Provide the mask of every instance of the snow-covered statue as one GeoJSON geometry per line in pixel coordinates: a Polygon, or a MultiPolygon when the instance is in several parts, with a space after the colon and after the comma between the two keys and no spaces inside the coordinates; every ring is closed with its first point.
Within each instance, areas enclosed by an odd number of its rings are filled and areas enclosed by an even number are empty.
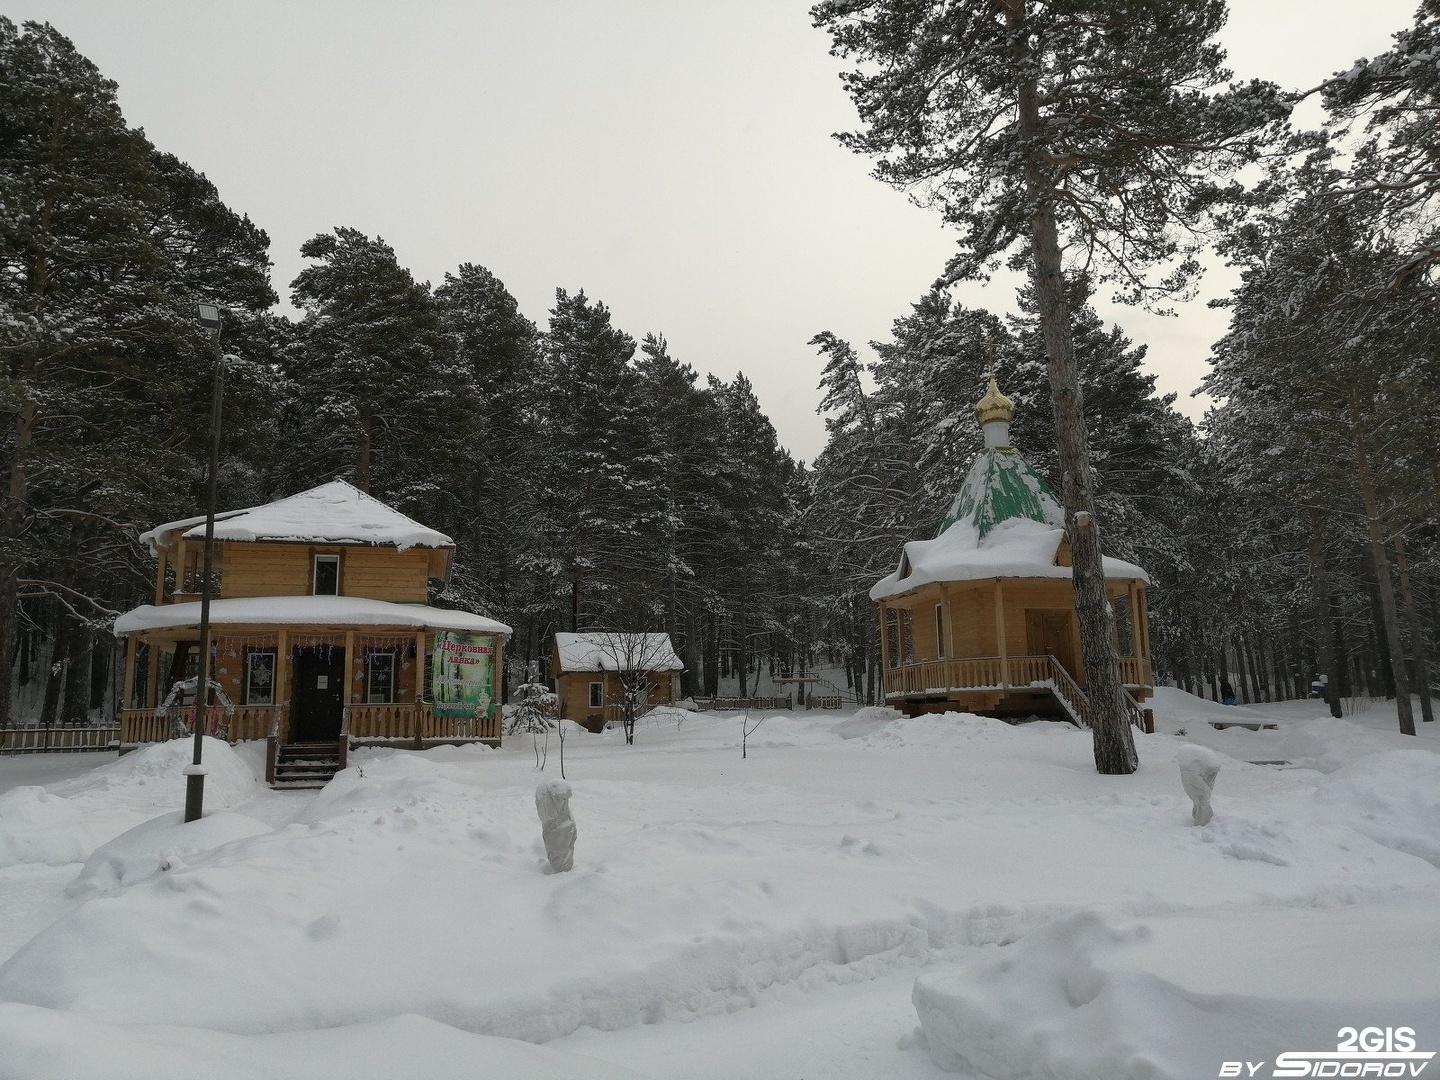
{"type": "Polygon", "coordinates": [[[1210,822],[1213,816],[1210,800],[1222,761],[1219,755],[1208,748],[1188,743],[1177,752],[1176,761],[1180,770],[1183,788],[1192,801],[1192,822],[1200,827],[1210,822]]]}
{"type": "Polygon", "coordinates": [[[552,871],[556,873],[572,870],[577,829],[569,808],[571,788],[568,782],[557,779],[543,782],[536,789],[536,808],[542,824],[543,841],[552,871]]]}

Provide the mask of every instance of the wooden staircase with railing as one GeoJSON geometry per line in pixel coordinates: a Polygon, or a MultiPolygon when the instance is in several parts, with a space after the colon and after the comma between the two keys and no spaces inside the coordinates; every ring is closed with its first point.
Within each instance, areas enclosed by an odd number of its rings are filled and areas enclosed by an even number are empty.
{"type": "MultiPolygon", "coordinates": [[[[1091,727],[1091,707],[1087,696],[1066,669],[1054,656],[1049,655],[1049,676],[1053,694],[1074,722],[1083,729],[1091,727]]],[[[1143,731],[1145,727],[1144,713],[1128,692],[1122,691],[1121,696],[1125,706],[1129,722],[1143,731]]]]}

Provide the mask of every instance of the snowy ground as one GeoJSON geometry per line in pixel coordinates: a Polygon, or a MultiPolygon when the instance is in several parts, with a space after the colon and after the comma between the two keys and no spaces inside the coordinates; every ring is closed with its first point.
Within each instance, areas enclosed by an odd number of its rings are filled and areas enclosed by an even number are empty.
{"type": "Polygon", "coordinates": [[[180,826],[185,742],[133,754],[0,757],[0,1078],[472,1077],[905,1078],[960,1076],[1154,1079],[1220,1076],[1223,1061],[1273,1062],[1281,1051],[1335,1051],[1341,1027],[1414,1027],[1418,1051],[1440,1050],[1440,731],[1402,738],[1385,703],[1334,721],[1309,701],[1230,709],[1162,689],[1156,736],[1139,736],[1142,768],[1130,778],[1096,776],[1087,735],[1050,721],[1016,727],[961,714],[905,720],[881,711],[768,715],[741,756],[739,715],[668,712],[642,721],[636,743],[576,732],[564,746],[580,840],[572,873],[546,873],[533,790],[560,770],[555,738],[542,774],[527,736],[499,750],[365,751],[322,793],[271,792],[258,782],[260,747],[208,744],[207,819],[180,826]],[[1174,760],[1187,742],[1224,754],[1211,825],[1194,828],[1174,760]],[[1277,724],[1273,730],[1213,729],[1209,719],[1277,724]]]}

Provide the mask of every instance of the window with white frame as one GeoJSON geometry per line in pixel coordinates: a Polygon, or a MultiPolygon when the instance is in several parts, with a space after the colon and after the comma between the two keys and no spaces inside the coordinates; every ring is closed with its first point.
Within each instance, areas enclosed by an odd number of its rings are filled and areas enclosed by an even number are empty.
{"type": "Polygon", "coordinates": [[[589,685],[589,707],[594,708],[600,708],[603,704],[603,682],[591,682],[589,685]]]}
{"type": "Polygon", "coordinates": [[[333,554],[314,555],[313,566],[312,595],[339,595],[340,563],[340,556],[333,554]]]}
{"type": "Polygon", "coordinates": [[[272,650],[257,650],[249,651],[246,657],[245,687],[244,702],[248,705],[274,705],[276,652],[272,650]]]}
{"type": "Polygon", "coordinates": [[[368,654],[366,664],[366,703],[393,703],[395,699],[395,653],[390,651],[378,652],[368,654]]]}

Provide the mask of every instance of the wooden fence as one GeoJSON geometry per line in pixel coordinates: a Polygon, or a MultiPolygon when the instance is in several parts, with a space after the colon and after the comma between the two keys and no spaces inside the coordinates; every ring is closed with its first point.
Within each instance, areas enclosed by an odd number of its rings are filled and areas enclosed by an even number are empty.
{"type": "Polygon", "coordinates": [[[119,743],[119,725],[97,726],[38,725],[26,727],[0,727],[0,753],[36,753],[106,751],[119,743]]]}
{"type": "Polygon", "coordinates": [[[775,710],[788,710],[792,708],[792,698],[788,695],[783,697],[742,697],[694,699],[697,711],[736,711],[748,709],[775,710]]]}

